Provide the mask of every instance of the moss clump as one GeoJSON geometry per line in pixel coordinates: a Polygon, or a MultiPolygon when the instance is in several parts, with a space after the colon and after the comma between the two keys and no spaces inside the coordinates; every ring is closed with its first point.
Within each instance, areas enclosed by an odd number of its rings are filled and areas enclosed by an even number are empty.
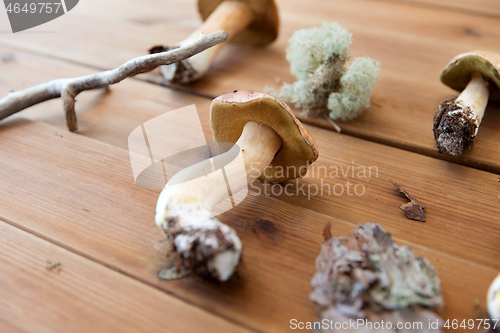
{"type": "Polygon", "coordinates": [[[329,115],[332,119],[351,120],[355,118],[364,110],[370,107],[370,99],[373,88],[380,70],[380,64],[376,61],[367,57],[360,57],[354,59],[352,63],[346,69],[340,80],[340,88],[337,92],[333,92],[329,95],[327,107],[330,111],[329,115]]]}
{"type": "Polygon", "coordinates": [[[312,112],[317,115],[329,109],[331,119],[349,120],[356,118],[362,111],[370,106],[370,96],[380,70],[380,63],[367,57],[356,58],[346,69],[344,65],[350,56],[350,46],[352,39],[352,34],[336,22],[322,24],[321,28],[315,27],[296,31],[290,39],[286,57],[290,64],[291,73],[298,79],[292,84],[284,83],[278,97],[303,110],[306,115],[312,112]]]}

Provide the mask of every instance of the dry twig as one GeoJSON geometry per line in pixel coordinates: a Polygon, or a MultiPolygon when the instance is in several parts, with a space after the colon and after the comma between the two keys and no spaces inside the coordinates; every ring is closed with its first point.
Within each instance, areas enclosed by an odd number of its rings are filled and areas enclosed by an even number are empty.
{"type": "Polygon", "coordinates": [[[77,125],[75,111],[75,97],[83,91],[88,90],[108,87],[109,85],[117,83],[129,77],[150,71],[162,65],[168,65],[183,60],[203,51],[213,46],[226,41],[228,36],[227,32],[221,30],[207,35],[201,34],[197,40],[185,46],[166,52],[147,55],[135,58],[125,63],[121,66],[115,69],[76,78],[60,79],[54,80],[31,87],[21,91],[12,92],[0,100],[0,120],[31,106],[55,98],[61,97],[63,101],[63,108],[66,114],[66,120],[69,131],[77,131],[77,125]]]}

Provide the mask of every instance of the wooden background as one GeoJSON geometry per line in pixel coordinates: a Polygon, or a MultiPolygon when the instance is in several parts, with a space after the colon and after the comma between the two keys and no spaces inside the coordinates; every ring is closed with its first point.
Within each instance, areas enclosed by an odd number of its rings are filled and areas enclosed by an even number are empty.
{"type": "MultiPolygon", "coordinates": [[[[378,222],[401,244],[411,246],[418,255],[426,256],[439,271],[446,305],[440,313],[445,319],[476,319],[475,300],[484,310],[487,287],[500,270],[500,181],[500,106],[490,102],[473,149],[456,159],[439,155],[433,145],[432,118],[440,100],[457,94],[439,82],[440,69],[456,54],[478,49],[500,52],[500,2],[493,0],[313,0],[280,0],[281,30],[279,40],[264,49],[230,44],[220,53],[206,77],[187,87],[167,87],[159,85],[158,71],[132,78],[112,87],[110,92],[94,91],[78,95],[77,110],[79,129],[77,134],[66,132],[60,99],[43,103],[0,123],[0,332],[281,332],[290,330],[289,320],[310,321],[316,317],[314,305],[308,298],[315,259],[319,253],[323,227],[330,220],[334,235],[345,236],[359,223],[378,222]],[[372,96],[372,107],[353,122],[339,122],[343,133],[336,133],[324,119],[303,119],[321,149],[317,167],[375,167],[379,171],[369,179],[342,175],[338,178],[310,175],[299,182],[307,187],[322,184],[363,184],[365,195],[251,195],[240,205],[219,218],[237,230],[245,247],[238,276],[222,286],[193,277],[168,282],[159,280],[156,273],[168,263],[165,240],[154,224],[154,209],[159,191],[143,189],[134,184],[126,142],[130,131],[153,117],[184,106],[196,104],[206,136],[210,135],[208,111],[212,97],[238,89],[257,89],[275,85],[276,78],[292,83],[284,50],[291,35],[297,29],[320,25],[323,21],[337,21],[353,32],[352,56],[368,55],[381,63],[380,81],[372,96]],[[397,194],[388,179],[396,181],[426,205],[427,223],[407,220],[397,206],[406,201],[397,194]],[[61,271],[44,269],[48,260],[61,262],[61,271]]],[[[11,34],[6,13],[0,9],[0,60],[0,87],[0,96],[55,78],[78,76],[112,68],[145,52],[151,45],[178,43],[201,24],[193,0],[84,0],[64,17],[19,34],[11,34]]]]}

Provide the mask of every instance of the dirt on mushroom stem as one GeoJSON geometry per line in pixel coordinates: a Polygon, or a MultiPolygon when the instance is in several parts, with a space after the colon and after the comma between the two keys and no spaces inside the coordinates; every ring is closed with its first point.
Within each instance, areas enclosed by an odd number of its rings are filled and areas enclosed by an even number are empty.
{"type": "Polygon", "coordinates": [[[436,141],[436,145],[440,153],[446,153],[453,156],[461,155],[464,151],[472,146],[477,130],[477,118],[469,107],[464,107],[457,103],[455,96],[441,102],[434,117],[433,133],[436,141]]]}
{"type": "MultiPolygon", "coordinates": [[[[241,259],[241,242],[233,229],[219,222],[207,227],[201,227],[194,225],[188,226],[181,228],[172,227],[167,229],[168,238],[172,240],[174,248],[179,260],[180,265],[183,269],[191,270],[194,274],[221,281],[225,281],[230,278],[233,272],[228,273],[220,270],[215,263],[219,257],[227,253],[233,253],[237,254],[236,267],[241,259]]],[[[179,222],[171,220],[170,224],[179,222]]]]}

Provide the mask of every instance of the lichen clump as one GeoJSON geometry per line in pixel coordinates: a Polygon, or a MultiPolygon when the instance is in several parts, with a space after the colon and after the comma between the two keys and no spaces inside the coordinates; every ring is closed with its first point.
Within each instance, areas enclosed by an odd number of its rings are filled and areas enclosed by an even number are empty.
{"type": "MultiPolygon", "coordinates": [[[[319,307],[320,320],[325,320],[342,323],[365,318],[368,322],[389,322],[394,325],[387,332],[396,331],[396,322],[421,322],[425,324],[430,321],[441,323],[435,327],[423,327],[414,331],[439,332],[443,321],[432,309],[440,309],[443,305],[440,282],[436,271],[427,259],[414,256],[411,248],[394,244],[390,234],[385,232],[381,225],[370,223],[357,226],[348,237],[327,239],[322,245],[321,252],[316,261],[316,272],[311,282],[313,290],[310,297],[319,307]]],[[[376,332],[370,324],[365,327],[357,327],[360,332],[376,332]]],[[[348,330],[337,329],[333,332],[344,332],[348,330]]],[[[331,235],[327,229],[324,235],[331,235]]]]}
{"type": "Polygon", "coordinates": [[[296,31],[289,41],[286,57],[290,64],[290,71],[298,80],[291,84],[284,83],[278,97],[303,110],[306,115],[312,113],[318,115],[329,109],[329,115],[332,119],[351,120],[357,117],[361,112],[369,107],[371,94],[380,70],[380,64],[376,61],[367,57],[356,57],[349,66],[345,67],[345,63],[350,59],[350,45],[352,41],[352,34],[336,22],[322,24],[321,28],[315,27],[296,31]]]}

